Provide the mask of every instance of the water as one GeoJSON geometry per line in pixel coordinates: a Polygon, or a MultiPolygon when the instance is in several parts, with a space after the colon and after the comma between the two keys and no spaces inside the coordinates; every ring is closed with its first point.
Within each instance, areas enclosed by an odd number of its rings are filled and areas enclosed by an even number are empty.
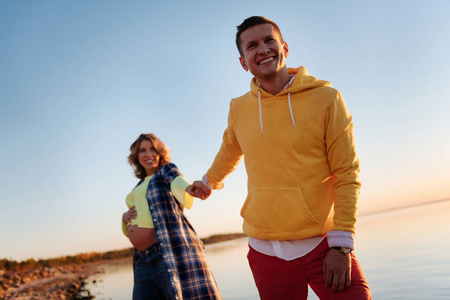
{"type": "MultiPolygon", "coordinates": [[[[371,288],[374,299],[450,299],[450,200],[436,203],[370,215],[360,217],[358,224],[358,238],[356,244],[357,248],[355,252],[361,264],[371,288]]],[[[246,257],[248,249],[247,238],[240,239],[206,246],[206,255],[224,299],[243,300],[258,299],[258,295],[246,257]]],[[[91,280],[88,287],[96,299],[113,300],[120,300],[131,299],[133,280],[131,259],[116,262],[105,265],[105,272],[90,279],[96,281],[95,285],[91,280]]],[[[318,299],[311,290],[309,299],[318,299]]]]}

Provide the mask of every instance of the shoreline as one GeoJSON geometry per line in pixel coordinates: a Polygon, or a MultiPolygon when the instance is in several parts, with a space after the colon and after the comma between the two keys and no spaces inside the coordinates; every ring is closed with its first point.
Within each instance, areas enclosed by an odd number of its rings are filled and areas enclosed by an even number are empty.
{"type": "MultiPolygon", "coordinates": [[[[120,257],[76,264],[69,264],[60,266],[35,268],[25,271],[8,271],[0,270],[0,300],[14,299],[23,300],[46,299],[82,299],[84,300],[96,298],[85,288],[90,276],[104,272],[101,265],[112,262],[125,259],[132,257],[128,255],[120,257]]],[[[205,245],[223,242],[245,237],[246,235],[242,233],[231,233],[214,235],[201,239],[205,245]]],[[[120,252],[128,253],[127,249],[123,250],[111,251],[108,253],[120,252]]]]}
{"type": "Polygon", "coordinates": [[[99,263],[88,263],[77,265],[71,265],[55,267],[45,267],[22,272],[6,272],[0,273],[0,299],[16,299],[21,300],[44,299],[93,299],[89,291],[84,289],[86,283],[86,279],[90,276],[102,272],[101,268],[98,267],[99,263]]]}

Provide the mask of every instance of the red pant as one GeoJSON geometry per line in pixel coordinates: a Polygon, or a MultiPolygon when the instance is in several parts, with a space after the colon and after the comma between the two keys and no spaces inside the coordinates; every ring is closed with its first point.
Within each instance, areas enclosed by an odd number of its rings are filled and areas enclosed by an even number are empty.
{"type": "Polygon", "coordinates": [[[250,247],[248,259],[261,300],[294,300],[307,299],[308,291],[308,283],[320,299],[340,299],[345,300],[368,299],[372,299],[371,293],[369,287],[359,263],[352,252],[351,287],[339,293],[332,292],[325,284],[323,273],[323,261],[329,250],[327,239],[324,239],[315,249],[306,255],[297,259],[290,261],[286,261],[273,256],[268,256],[257,251],[250,247]]]}

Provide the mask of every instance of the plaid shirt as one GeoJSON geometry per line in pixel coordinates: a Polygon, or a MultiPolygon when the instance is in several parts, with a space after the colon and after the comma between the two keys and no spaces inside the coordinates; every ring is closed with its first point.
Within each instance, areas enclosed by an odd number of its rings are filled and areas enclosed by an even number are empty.
{"type": "Polygon", "coordinates": [[[153,220],[161,253],[166,264],[174,293],[176,299],[222,299],[214,278],[206,259],[203,249],[203,244],[197,235],[192,226],[183,213],[183,207],[173,196],[170,190],[171,182],[177,177],[181,175],[178,169],[172,162],[161,167],[150,181],[147,190],[147,199],[153,220]]]}

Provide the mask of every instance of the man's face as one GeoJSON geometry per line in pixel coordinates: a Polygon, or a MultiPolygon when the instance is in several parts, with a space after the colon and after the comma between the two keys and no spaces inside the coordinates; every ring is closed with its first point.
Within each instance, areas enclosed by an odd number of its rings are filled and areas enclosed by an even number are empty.
{"type": "Polygon", "coordinates": [[[282,42],[280,36],[271,24],[261,24],[249,28],[241,33],[241,47],[245,57],[240,57],[240,62],[245,71],[249,70],[256,78],[263,79],[268,79],[276,76],[278,72],[286,67],[285,59],[288,55],[288,46],[286,42],[282,42]]]}

